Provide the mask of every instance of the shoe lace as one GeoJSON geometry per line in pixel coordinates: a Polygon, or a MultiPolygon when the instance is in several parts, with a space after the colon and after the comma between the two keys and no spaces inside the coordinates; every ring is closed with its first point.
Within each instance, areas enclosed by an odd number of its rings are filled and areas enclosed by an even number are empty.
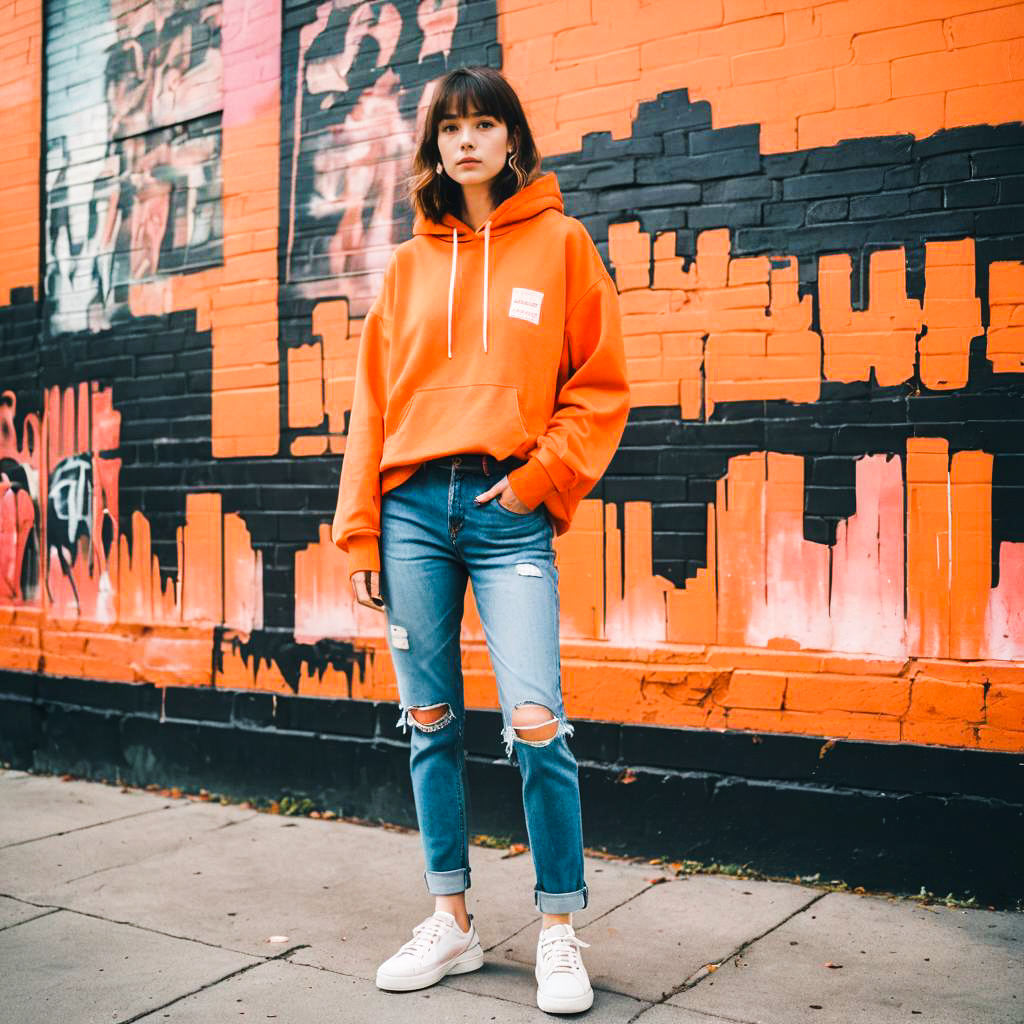
{"type": "Polygon", "coordinates": [[[560,971],[573,972],[582,966],[579,950],[580,946],[589,948],[590,944],[580,939],[575,933],[570,931],[566,934],[547,937],[541,937],[540,942],[542,959],[546,970],[550,972],[560,971]]]}
{"type": "Polygon", "coordinates": [[[412,929],[414,938],[406,942],[398,952],[414,955],[419,955],[425,952],[445,934],[450,927],[449,923],[435,916],[431,916],[412,929]]]}

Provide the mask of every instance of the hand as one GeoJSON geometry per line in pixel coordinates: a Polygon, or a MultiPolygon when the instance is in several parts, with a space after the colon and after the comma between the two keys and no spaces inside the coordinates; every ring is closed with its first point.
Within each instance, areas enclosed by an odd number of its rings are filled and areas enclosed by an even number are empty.
{"type": "Polygon", "coordinates": [[[479,506],[497,496],[498,502],[507,510],[523,516],[533,511],[519,499],[509,484],[507,475],[485,491],[473,498],[479,506]]]}
{"type": "Polygon", "coordinates": [[[367,607],[380,611],[384,611],[384,603],[380,596],[380,572],[376,570],[357,570],[350,577],[357,602],[367,607]]]}

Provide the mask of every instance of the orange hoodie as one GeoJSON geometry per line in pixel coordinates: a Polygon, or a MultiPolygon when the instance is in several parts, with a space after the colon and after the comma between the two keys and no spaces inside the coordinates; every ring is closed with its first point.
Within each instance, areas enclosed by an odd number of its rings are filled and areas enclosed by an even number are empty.
{"type": "Polygon", "coordinates": [[[500,204],[477,232],[449,213],[438,224],[417,214],[412,237],[393,251],[380,292],[366,316],[358,352],[354,392],[331,539],[349,555],[349,572],[379,568],[380,496],[409,478],[426,459],[461,452],[485,452],[500,460],[513,455],[529,461],[508,475],[514,494],[531,510],[543,502],[552,516],[556,536],[568,530],[577,506],[603,474],[621,440],[630,405],[617,291],[583,223],[566,215],[555,173],[548,172],[500,204]]]}

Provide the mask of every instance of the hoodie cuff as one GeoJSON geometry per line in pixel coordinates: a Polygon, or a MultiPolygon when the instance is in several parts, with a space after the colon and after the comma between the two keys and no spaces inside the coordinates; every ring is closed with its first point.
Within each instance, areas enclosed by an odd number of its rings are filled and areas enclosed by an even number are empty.
{"type": "Polygon", "coordinates": [[[509,484],[519,500],[532,510],[538,507],[547,495],[556,489],[555,484],[540,461],[536,458],[531,456],[526,464],[514,470],[508,474],[509,484]]]}
{"type": "Polygon", "coordinates": [[[379,542],[377,536],[370,534],[360,534],[350,538],[348,542],[348,563],[350,575],[358,571],[372,570],[379,571],[380,567],[379,542]]]}

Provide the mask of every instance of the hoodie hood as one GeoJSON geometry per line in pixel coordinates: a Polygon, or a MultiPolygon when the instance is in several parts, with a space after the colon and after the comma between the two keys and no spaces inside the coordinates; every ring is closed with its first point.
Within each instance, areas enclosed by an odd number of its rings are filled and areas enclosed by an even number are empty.
{"type": "Polygon", "coordinates": [[[512,232],[517,225],[548,209],[564,212],[563,198],[554,172],[547,172],[499,204],[476,232],[463,221],[450,213],[446,213],[440,222],[432,221],[418,212],[414,220],[413,235],[429,235],[451,245],[451,266],[448,299],[448,358],[452,358],[452,337],[457,280],[458,246],[472,241],[482,233],[484,244],[484,266],[482,296],[482,344],[484,352],[488,352],[488,327],[490,238],[512,232]]]}

